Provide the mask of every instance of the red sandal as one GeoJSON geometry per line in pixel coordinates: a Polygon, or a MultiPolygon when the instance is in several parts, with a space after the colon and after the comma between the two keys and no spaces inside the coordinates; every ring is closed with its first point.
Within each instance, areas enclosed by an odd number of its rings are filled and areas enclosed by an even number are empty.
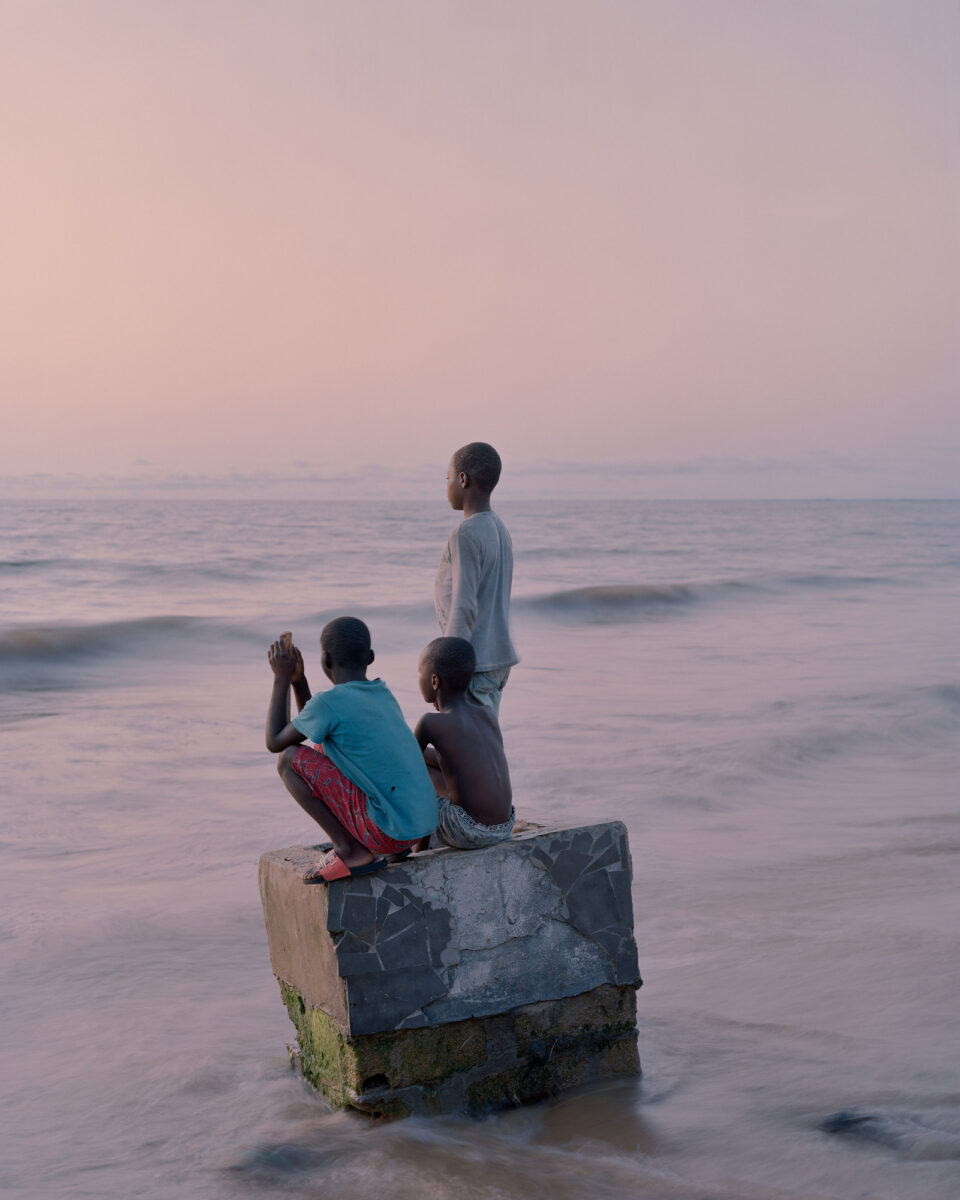
{"type": "Polygon", "coordinates": [[[336,880],[365,875],[376,871],[387,865],[386,858],[374,858],[371,862],[352,868],[345,864],[336,851],[331,850],[302,878],[305,883],[331,882],[336,880]]]}

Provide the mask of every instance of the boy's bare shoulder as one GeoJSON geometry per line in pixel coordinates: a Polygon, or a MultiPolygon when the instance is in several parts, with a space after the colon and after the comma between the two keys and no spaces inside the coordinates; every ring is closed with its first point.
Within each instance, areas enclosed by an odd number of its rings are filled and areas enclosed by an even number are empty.
{"type": "Polygon", "coordinates": [[[432,713],[424,713],[418,720],[414,728],[414,736],[422,747],[432,739],[432,719],[438,714],[432,713]]]}
{"type": "Polygon", "coordinates": [[[437,712],[427,713],[422,719],[426,724],[426,728],[433,734],[437,736],[443,736],[446,732],[451,731],[457,723],[455,719],[448,713],[436,711],[437,712]]]}
{"type": "Polygon", "coordinates": [[[458,745],[488,742],[491,737],[502,745],[502,736],[496,716],[488,708],[477,705],[465,705],[452,712],[430,712],[423,715],[417,723],[415,733],[421,744],[428,741],[442,749],[443,744],[458,745]]]}
{"type": "Polygon", "coordinates": [[[449,714],[435,711],[423,714],[418,721],[415,730],[415,735],[420,740],[426,739],[432,741],[438,738],[442,738],[451,728],[451,719],[449,714]]]}

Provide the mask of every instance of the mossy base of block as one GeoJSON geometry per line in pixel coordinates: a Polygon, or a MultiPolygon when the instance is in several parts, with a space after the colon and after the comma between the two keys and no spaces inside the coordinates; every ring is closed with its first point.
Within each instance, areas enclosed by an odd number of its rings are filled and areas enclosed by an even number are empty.
{"type": "Polygon", "coordinates": [[[281,982],[282,995],[297,1032],[299,1048],[294,1057],[301,1074],[336,1107],[353,1107],[380,1117],[459,1111],[478,1113],[539,1100],[583,1083],[640,1073],[637,1043],[635,989],[631,986],[604,985],[579,996],[527,1005],[502,1014],[442,1025],[345,1038],[335,1021],[320,1009],[307,1007],[297,989],[281,982]]]}

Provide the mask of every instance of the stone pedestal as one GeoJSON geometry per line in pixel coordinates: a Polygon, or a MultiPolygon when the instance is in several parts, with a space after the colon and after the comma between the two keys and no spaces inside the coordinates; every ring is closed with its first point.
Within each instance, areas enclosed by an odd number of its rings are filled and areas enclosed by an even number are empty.
{"type": "Polygon", "coordinates": [[[566,828],[526,824],[510,841],[479,851],[430,850],[370,875],[326,885],[304,885],[302,876],[316,861],[322,848],[293,847],[261,856],[260,886],[273,968],[299,1039],[298,1062],[304,1076],[333,1103],[385,1115],[461,1110],[476,1111],[534,1100],[574,1085],[607,1077],[638,1073],[635,990],[640,983],[632,926],[631,867],[625,827],[617,822],[566,828]]]}

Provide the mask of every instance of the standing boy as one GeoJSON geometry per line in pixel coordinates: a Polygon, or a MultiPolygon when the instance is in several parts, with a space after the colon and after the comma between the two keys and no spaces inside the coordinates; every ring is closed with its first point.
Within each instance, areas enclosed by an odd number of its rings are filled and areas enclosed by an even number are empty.
{"type": "Polygon", "coordinates": [[[420,687],[424,700],[437,710],[422,717],[414,731],[439,798],[438,840],[457,849],[472,849],[492,845],[509,838],[515,824],[510,777],[497,717],[492,707],[467,702],[467,690],[475,671],[476,660],[471,644],[462,638],[450,637],[434,639],[421,654],[418,667],[420,687]]]}
{"type": "Polygon", "coordinates": [[[367,668],[375,659],[366,625],[356,618],[342,616],[327,624],[321,634],[322,668],[334,687],[311,697],[300,654],[288,634],[272,644],[268,652],[274,683],[266,725],[266,749],[279,754],[278,771],[291,796],[329,835],[334,847],[306,877],[305,882],[329,881],[370,872],[385,866],[384,855],[402,852],[435,829],[438,818],[437,798],[416,739],[405,722],[396,700],[381,679],[368,680],[367,668]],[[289,699],[291,685],[297,700],[299,714],[290,722],[289,699]],[[318,748],[301,745],[309,738],[318,748]]]}
{"type": "Polygon", "coordinates": [[[472,644],[476,657],[476,669],[466,693],[472,702],[499,710],[500,698],[512,666],[519,661],[510,636],[509,611],[513,564],[512,540],[504,524],[491,508],[490,496],[501,475],[501,460],[493,446],[478,441],[457,449],[450,462],[447,475],[447,496],[452,509],[464,512],[461,524],[452,531],[441,559],[435,581],[435,607],[443,636],[463,638],[472,644]]]}

